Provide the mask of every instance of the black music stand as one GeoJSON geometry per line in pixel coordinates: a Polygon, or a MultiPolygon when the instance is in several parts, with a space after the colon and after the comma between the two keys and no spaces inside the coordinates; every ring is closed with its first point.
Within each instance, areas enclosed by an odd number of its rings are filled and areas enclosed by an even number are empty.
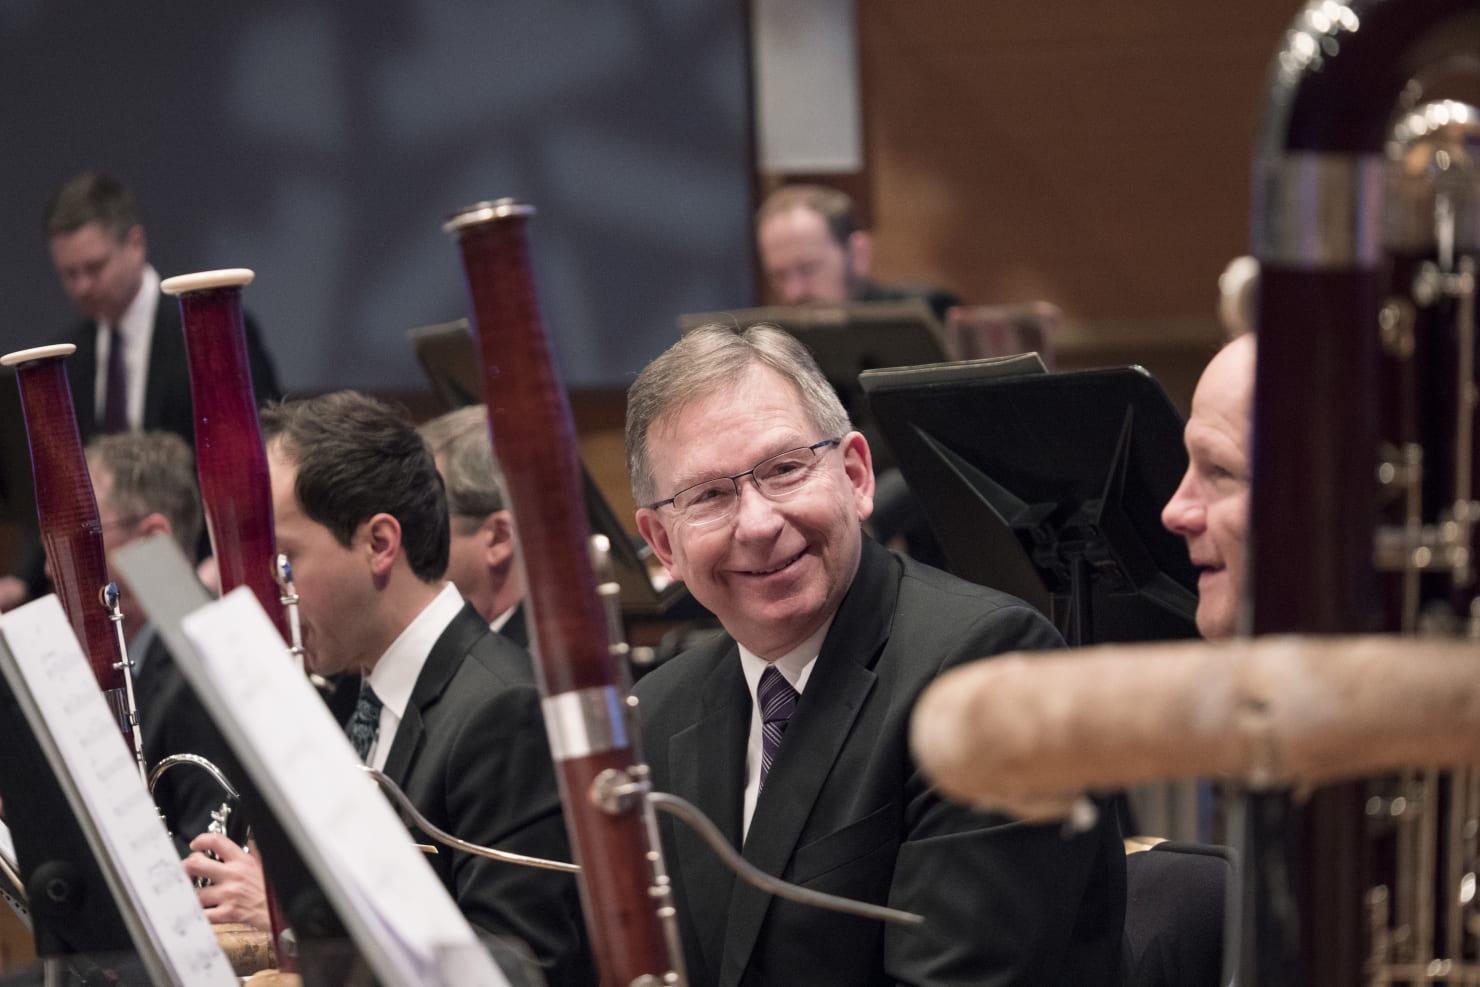
{"type": "Polygon", "coordinates": [[[1155,380],[1139,366],[1046,375],[1035,361],[1008,359],[866,372],[861,379],[877,418],[899,454],[901,470],[920,499],[955,574],[1016,594],[1048,613],[1071,644],[1195,637],[1196,575],[1182,540],[1163,529],[1159,516],[1186,467],[1181,418],[1155,380]]]}
{"type": "MultiPolygon", "coordinates": [[[[588,470],[582,462],[583,489],[591,531],[606,535],[611,545],[612,560],[620,590],[619,603],[625,615],[640,617],[664,616],[673,611],[675,616],[696,616],[702,612],[682,584],[656,579],[648,567],[649,547],[635,545],[588,470]]],[[[483,402],[480,363],[469,320],[463,319],[408,330],[407,334],[419,362],[440,402],[448,411],[483,402]]]]}

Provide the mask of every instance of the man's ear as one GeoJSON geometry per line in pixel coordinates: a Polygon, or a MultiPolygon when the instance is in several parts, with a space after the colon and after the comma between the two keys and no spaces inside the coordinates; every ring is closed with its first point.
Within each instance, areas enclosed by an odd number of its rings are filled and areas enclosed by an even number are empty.
{"type": "Polygon", "coordinates": [[[870,272],[872,263],[873,243],[871,234],[866,231],[859,230],[854,232],[848,237],[847,250],[850,273],[855,280],[867,278],[870,272]]]}
{"type": "Polygon", "coordinates": [[[172,535],[173,529],[169,519],[161,513],[155,512],[148,515],[138,522],[136,526],[136,537],[141,538],[157,534],[172,535]]]}
{"type": "Polygon", "coordinates": [[[670,577],[675,580],[682,580],[682,574],[675,568],[673,547],[669,531],[658,511],[650,508],[639,508],[636,513],[636,521],[639,532],[652,549],[654,554],[664,566],[670,577]]]}
{"type": "Polygon", "coordinates": [[[844,465],[854,495],[857,517],[860,522],[866,521],[873,514],[875,479],[870,450],[867,440],[860,432],[851,431],[842,439],[840,453],[843,457],[844,465]]]}
{"type": "Polygon", "coordinates": [[[478,530],[487,566],[493,568],[509,564],[513,559],[517,546],[517,537],[512,520],[512,513],[507,510],[499,510],[487,516],[478,530]]]}
{"type": "Polygon", "coordinates": [[[361,524],[357,537],[363,539],[363,547],[373,573],[380,577],[389,573],[401,549],[401,530],[398,520],[388,513],[377,513],[361,524]]]}

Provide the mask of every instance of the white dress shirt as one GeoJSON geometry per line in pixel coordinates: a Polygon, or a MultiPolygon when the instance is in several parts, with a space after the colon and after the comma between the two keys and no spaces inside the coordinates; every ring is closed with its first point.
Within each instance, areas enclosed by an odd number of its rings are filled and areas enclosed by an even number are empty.
{"type": "Polygon", "coordinates": [[[448,582],[440,592],[402,632],[379,660],[367,678],[368,683],[382,702],[378,733],[365,763],[378,770],[383,770],[399,724],[403,718],[416,683],[434,645],[466,603],[454,586],[448,582]]]}
{"type": "Polygon", "coordinates": [[[744,793],[742,839],[747,835],[759,794],[763,747],[763,726],[760,704],[757,697],[759,681],[766,667],[773,665],[800,695],[804,690],[830,625],[830,621],[795,649],[770,663],[737,643],[744,673],[752,701],[752,719],[746,754],[746,785],[744,793]]]}

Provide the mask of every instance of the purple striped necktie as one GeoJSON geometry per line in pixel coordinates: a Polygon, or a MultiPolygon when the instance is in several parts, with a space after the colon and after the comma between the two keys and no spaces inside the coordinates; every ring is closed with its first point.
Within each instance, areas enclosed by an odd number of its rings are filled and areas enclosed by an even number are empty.
{"type": "Polygon", "coordinates": [[[116,322],[109,331],[109,352],[105,390],[104,412],[102,417],[101,432],[109,434],[127,431],[129,426],[127,412],[127,376],[124,353],[124,340],[116,322]]]}
{"type": "Polygon", "coordinates": [[[762,761],[759,788],[763,788],[798,698],[798,693],[774,666],[768,666],[764,671],[758,684],[757,695],[762,717],[762,761]]]}

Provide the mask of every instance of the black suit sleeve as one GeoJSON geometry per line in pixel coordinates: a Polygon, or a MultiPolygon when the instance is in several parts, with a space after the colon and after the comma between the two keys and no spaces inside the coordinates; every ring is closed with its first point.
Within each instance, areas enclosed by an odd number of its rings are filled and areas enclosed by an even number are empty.
{"type": "MultiPolygon", "coordinates": [[[[1067,836],[1062,825],[1031,825],[948,802],[937,795],[917,768],[905,786],[907,834],[898,851],[888,904],[925,915],[925,925],[908,931],[891,924],[885,934],[885,968],[890,977],[902,983],[998,985],[1111,984],[1116,982],[1121,917],[1081,905],[1107,897],[1107,889],[1092,886],[1115,878],[1105,870],[1106,853],[1118,857],[1119,834],[1112,820],[1104,819],[1090,832],[1067,836]],[[1077,948],[1086,941],[1109,943],[1110,953],[1077,948]]],[[[982,655],[1061,647],[1061,639],[1048,621],[1031,608],[1020,604],[995,610],[973,624],[945,664],[955,665],[982,655]]]]}
{"type": "MultiPolygon", "coordinates": [[[[572,859],[536,688],[530,684],[501,689],[475,716],[468,718],[453,742],[447,764],[447,810],[454,834],[476,843],[518,853],[566,861],[572,859]]],[[[452,863],[452,887],[459,908],[476,929],[525,942],[540,964],[551,987],[592,983],[593,977],[573,876],[505,863],[456,851],[452,863]]]]}

